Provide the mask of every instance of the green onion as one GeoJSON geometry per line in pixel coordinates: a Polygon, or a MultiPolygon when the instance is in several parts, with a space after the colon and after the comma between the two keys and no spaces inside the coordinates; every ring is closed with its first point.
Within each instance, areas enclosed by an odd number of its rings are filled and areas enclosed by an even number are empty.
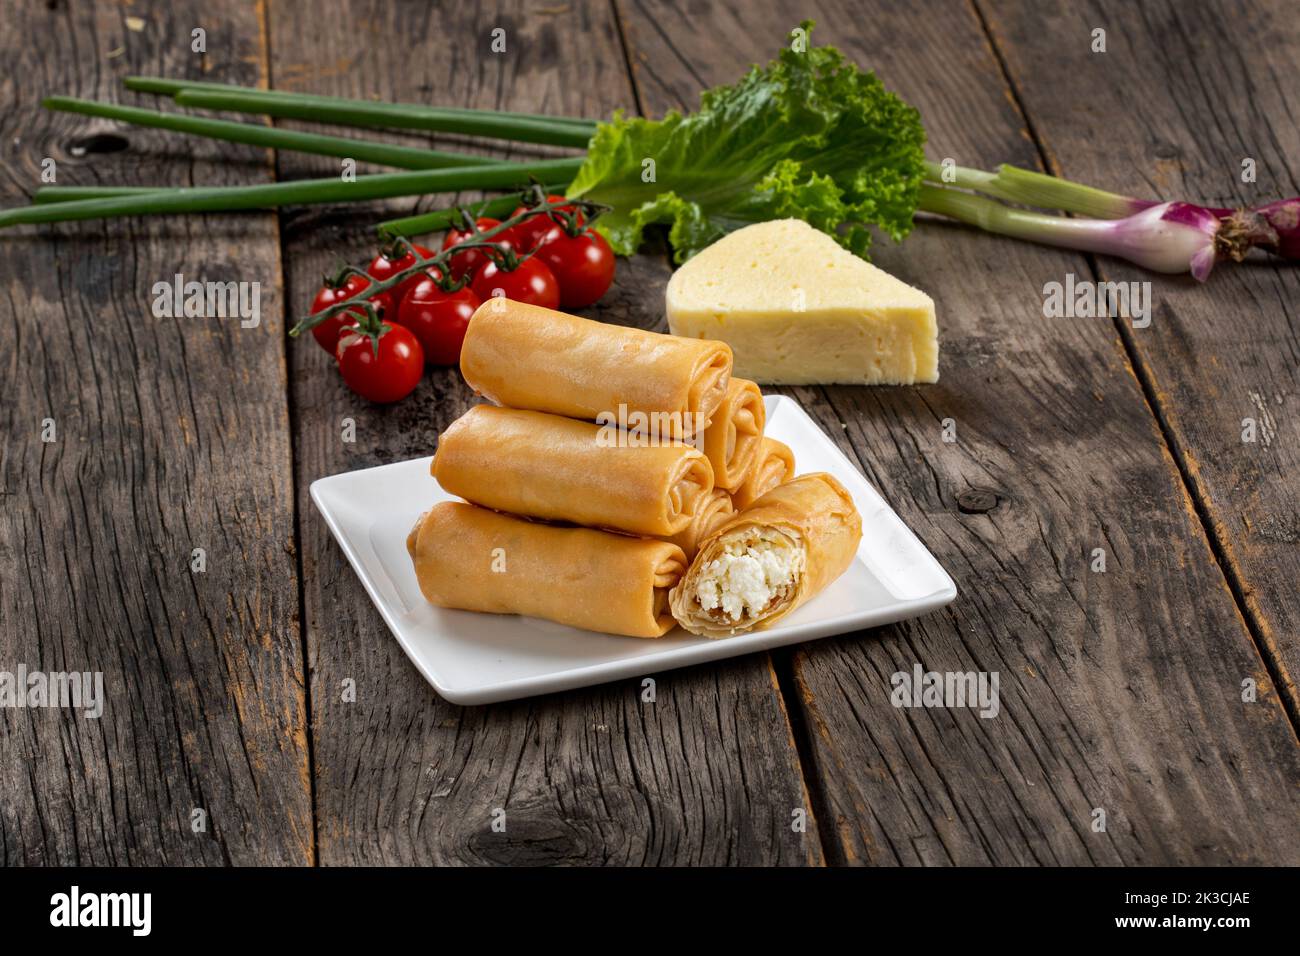
{"type": "MultiPolygon", "coordinates": [[[[461,207],[453,207],[407,217],[381,222],[376,228],[381,235],[402,236],[410,237],[440,231],[461,222],[461,207]]],[[[467,207],[475,218],[484,216],[498,219],[508,215],[522,202],[526,194],[521,192],[490,199],[467,207]]],[[[564,190],[568,185],[567,181],[542,187],[547,194],[564,190]]]]}
{"type": "Polygon", "coordinates": [[[1093,218],[1116,219],[1132,215],[1154,204],[1148,201],[1134,199],[1034,171],[1003,164],[993,172],[951,165],[946,167],[930,162],[925,162],[925,180],[937,185],[949,185],[1016,203],[1064,211],[1093,218]]]}
{"type": "Polygon", "coordinates": [[[76,98],[55,96],[44,99],[43,105],[49,109],[117,120],[143,126],[160,128],[212,138],[265,147],[347,158],[405,169],[425,169],[488,164],[501,161],[476,156],[387,144],[208,118],[195,117],[95,102],[76,98]]]}
{"type": "Polygon", "coordinates": [[[223,93],[183,90],[174,97],[177,104],[198,108],[261,114],[277,117],[343,125],[428,130],[551,145],[586,148],[593,133],[588,129],[547,120],[497,116],[490,114],[456,112],[429,107],[402,107],[386,104],[344,101],[338,104],[289,99],[263,93],[223,93]]]}
{"type": "Polygon", "coordinates": [[[992,233],[1080,251],[1117,256],[1156,272],[1171,274],[1188,273],[1204,282],[1219,259],[1232,258],[1239,262],[1252,246],[1261,244],[1259,235],[1235,227],[1235,222],[1222,220],[1215,210],[1182,202],[1168,202],[1152,205],[1132,215],[1118,219],[1096,219],[1060,216],[1011,207],[988,197],[928,183],[921,184],[918,209],[956,219],[992,233]]]}
{"type": "Polygon", "coordinates": [[[503,165],[418,171],[362,176],[348,182],[336,177],[235,187],[194,188],[29,206],[0,212],[0,227],[26,223],[37,223],[162,213],[184,213],[269,208],[285,205],[327,202],[345,202],[453,191],[463,189],[506,189],[523,185],[529,176],[550,180],[572,177],[584,161],[580,158],[540,160],[503,165]]]}
{"type": "MultiPolygon", "coordinates": [[[[291,100],[336,105],[390,106],[402,110],[421,110],[431,108],[423,104],[393,103],[277,90],[273,91],[255,87],[201,81],[175,80],[157,77],[129,76],[123,81],[126,87],[134,91],[174,96],[185,91],[258,95],[278,100],[291,100]]],[[[535,120],[568,124],[593,130],[598,121],[578,117],[556,116],[508,111],[482,110],[460,107],[435,107],[442,113],[535,120]]]]}

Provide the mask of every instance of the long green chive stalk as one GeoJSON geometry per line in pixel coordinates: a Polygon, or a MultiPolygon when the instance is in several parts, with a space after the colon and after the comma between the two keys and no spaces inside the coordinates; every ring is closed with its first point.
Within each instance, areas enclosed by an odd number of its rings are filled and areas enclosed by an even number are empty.
{"type": "Polygon", "coordinates": [[[76,98],[55,96],[44,99],[43,105],[49,109],[117,120],[140,126],[166,129],[194,135],[270,148],[347,158],[404,169],[427,169],[490,164],[501,162],[490,158],[290,130],[254,124],[176,114],[95,102],[76,98]]]}
{"type": "MultiPolygon", "coordinates": [[[[444,230],[461,221],[461,207],[453,207],[378,223],[376,228],[381,235],[411,237],[444,230]]],[[[526,193],[514,193],[470,205],[468,209],[472,216],[498,218],[508,215],[524,200],[526,193]]],[[[568,187],[568,181],[543,186],[542,190],[547,194],[559,192],[568,187]]]]}
{"type": "Polygon", "coordinates": [[[294,204],[355,201],[471,189],[506,189],[519,186],[531,176],[548,181],[573,176],[582,163],[581,158],[543,160],[488,166],[416,171],[355,177],[351,182],[336,177],[248,186],[179,189],[169,192],[153,191],[107,198],[53,203],[0,211],[0,226],[146,214],[203,212],[269,208],[294,204]]]}
{"type": "MultiPolygon", "coordinates": [[[[174,193],[194,187],[113,186],[66,186],[50,185],[39,188],[32,198],[36,204],[49,204],[124,196],[174,193]]],[[[453,207],[379,223],[376,228],[391,235],[418,235],[446,228],[446,224],[459,221],[460,207],[453,207]],[[425,219],[444,223],[413,232],[402,230],[422,226],[425,219]]],[[[525,194],[516,192],[465,206],[477,216],[489,216],[495,218],[510,212],[519,205],[525,194]]],[[[541,187],[549,193],[562,191],[568,186],[568,182],[558,182],[541,187]]]]}
{"type": "Polygon", "coordinates": [[[33,196],[34,202],[38,204],[51,204],[85,200],[175,192],[188,187],[109,186],[62,186],[52,185],[39,188],[33,196]]]}
{"type": "Polygon", "coordinates": [[[399,108],[389,104],[371,104],[359,101],[344,101],[337,105],[281,98],[265,94],[212,92],[199,90],[183,90],[175,96],[175,102],[183,106],[267,115],[275,117],[351,126],[416,129],[550,145],[586,148],[591,138],[591,130],[567,123],[483,114],[452,112],[434,107],[415,107],[399,108]]]}
{"type": "MultiPolygon", "coordinates": [[[[268,90],[256,87],[201,81],[177,80],[155,77],[129,76],[124,79],[124,86],[134,91],[174,96],[184,91],[200,91],[258,96],[274,100],[307,102],[339,106],[360,105],[388,107],[399,110],[423,110],[431,108],[423,104],[396,103],[276,90],[268,90]]],[[[558,116],[520,112],[441,106],[435,108],[441,113],[477,116],[488,115],[499,117],[568,124],[591,130],[595,128],[597,121],[578,117],[558,116]]]]}

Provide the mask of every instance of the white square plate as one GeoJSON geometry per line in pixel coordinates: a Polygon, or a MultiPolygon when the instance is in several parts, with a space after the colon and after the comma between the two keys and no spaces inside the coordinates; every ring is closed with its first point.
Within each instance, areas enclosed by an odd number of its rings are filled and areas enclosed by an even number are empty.
{"type": "Polygon", "coordinates": [[[444,609],[429,605],[421,595],[404,540],[419,515],[437,501],[453,499],[431,477],[429,457],[331,476],[311,484],[312,498],[393,634],[424,677],[449,702],[465,705],[491,703],[638,676],[899,621],[940,608],[953,600],[957,589],[948,574],[867,481],[794,400],[783,396],[766,396],[767,433],[791,446],[799,473],[829,471],[850,491],[863,518],[863,538],[855,562],[832,586],[771,629],[717,640],[695,637],[677,628],[658,640],[605,635],[531,618],[444,609]]]}

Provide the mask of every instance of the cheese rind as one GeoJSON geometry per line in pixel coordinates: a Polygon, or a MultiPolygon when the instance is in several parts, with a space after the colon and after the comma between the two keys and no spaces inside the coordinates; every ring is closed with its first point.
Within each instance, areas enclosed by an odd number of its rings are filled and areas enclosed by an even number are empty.
{"type": "Polygon", "coordinates": [[[666,300],[669,328],[674,335],[725,341],[734,352],[734,374],[764,384],[911,384],[938,380],[938,341],[934,304],[930,297],[845,250],[829,236],[799,220],[787,219],[754,224],[730,234],[692,258],[674,274],[668,285],[666,300]]]}

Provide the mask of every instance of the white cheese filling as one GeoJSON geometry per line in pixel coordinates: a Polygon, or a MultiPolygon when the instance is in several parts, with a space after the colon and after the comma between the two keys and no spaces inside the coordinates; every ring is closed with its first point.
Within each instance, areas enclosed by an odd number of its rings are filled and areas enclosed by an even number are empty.
{"type": "Polygon", "coordinates": [[[726,541],[721,552],[703,567],[697,579],[695,598],[705,612],[718,612],[733,624],[762,615],[778,600],[786,596],[795,585],[805,566],[805,554],[784,535],[763,531],[735,537],[726,541]]]}

